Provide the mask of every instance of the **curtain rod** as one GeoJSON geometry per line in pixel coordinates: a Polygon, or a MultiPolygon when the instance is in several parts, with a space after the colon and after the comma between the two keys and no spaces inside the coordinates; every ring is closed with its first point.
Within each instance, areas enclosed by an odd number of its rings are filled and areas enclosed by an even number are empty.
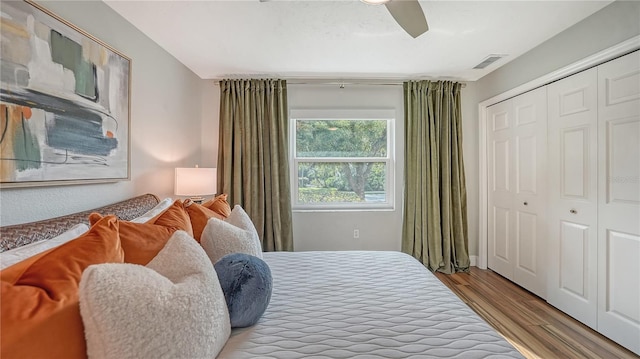
{"type": "Polygon", "coordinates": [[[393,86],[402,85],[404,81],[396,80],[381,81],[377,80],[368,81],[366,80],[337,80],[333,79],[325,80],[320,79],[316,80],[312,79],[290,79],[292,80],[287,80],[287,84],[300,85],[370,85],[389,86],[393,86]]]}
{"type": "MultiPolygon", "coordinates": [[[[320,80],[306,79],[308,80],[300,79],[301,80],[294,79],[290,79],[292,80],[287,80],[287,84],[298,85],[336,85],[340,86],[345,85],[366,85],[389,86],[396,86],[403,85],[403,83],[411,80],[373,80],[369,81],[365,80],[320,80]]],[[[452,80],[446,80],[449,81],[457,82],[461,83],[462,87],[466,87],[466,83],[452,80]]],[[[436,81],[435,79],[430,81],[436,81]]]]}
{"type": "MultiPolygon", "coordinates": [[[[347,85],[363,85],[386,86],[401,86],[405,82],[410,80],[358,80],[350,79],[352,80],[324,79],[283,79],[287,81],[287,84],[294,85],[330,85],[343,87],[347,85]]],[[[462,88],[466,88],[466,84],[467,83],[453,80],[445,80],[448,81],[458,82],[461,84],[462,88]]],[[[219,85],[220,79],[215,80],[216,85],[219,85]]],[[[433,81],[438,81],[436,80],[430,80],[433,81]]]]}

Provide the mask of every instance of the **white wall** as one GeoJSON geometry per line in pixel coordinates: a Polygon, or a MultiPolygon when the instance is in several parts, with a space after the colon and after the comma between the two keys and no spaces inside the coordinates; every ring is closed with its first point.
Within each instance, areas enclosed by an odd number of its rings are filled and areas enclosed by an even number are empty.
{"type": "Polygon", "coordinates": [[[24,189],[0,189],[0,225],[23,223],[80,211],[111,203],[144,193],[154,193],[163,197],[172,195],[173,189],[174,166],[192,166],[200,161],[203,81],[174,58],[103,3],[99,1],[78,1],[60,2],[42,1],[43,6],[117,49],[132,59],[131,139],[131,181],[103,184],[30,188],[24,189]]]}
{"type": "Polygon", "coordinates": [[[341,211],[337,212],[315,211],[307,212],[293,211],[294,251],[316,250],[401,250],[402,217],[403,151],[403,128],[404,112],[402,86],[358,85],[347,85],[342,90],[336,85],[298,85],[288,84],[288,104],[290,109],[372,109],[394,109],[396,113],[396,171],[395,210],[361,211],[341,211]],[[353,239],[353,229],[360,229],[360,239],[353,239]]]}

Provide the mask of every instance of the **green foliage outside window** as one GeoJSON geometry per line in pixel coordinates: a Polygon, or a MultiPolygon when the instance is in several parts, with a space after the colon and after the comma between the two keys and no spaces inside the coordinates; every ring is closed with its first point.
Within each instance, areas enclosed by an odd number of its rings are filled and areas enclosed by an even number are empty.
{"type": "Polygon", "coordinates": [[[377,162],[372,160],[379,158],[383,161],[387,156],[387,120],[297,120],[296,125],[296,156],[301,160],[298,165],[299,203],[348,202],[362,202],[367,200],[365,195],[372,192],[382,193],[384,199],[386,172],[386,165],[385,161],[377,162]],[[371,160],[367,162],[303,162],[303,158],[333,158],[365,158],[371,160]]]}
{"type": "Polygon", "coordinates": [[[362,202],[362,200],[353,192],[338,191],[336,188],[299,188],[299,203],[345,203],[362,202]]]}

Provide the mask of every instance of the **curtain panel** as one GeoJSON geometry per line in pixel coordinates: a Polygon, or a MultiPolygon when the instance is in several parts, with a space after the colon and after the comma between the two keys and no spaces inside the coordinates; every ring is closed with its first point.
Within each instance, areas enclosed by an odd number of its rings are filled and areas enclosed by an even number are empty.
{"type": "Polygon", "coordinates": [[[405,111],[405,176],[402,250],[418,259],[431,270],[449,273],[469,270],[466,187],[462,153],[462,125],[460,95],[461,84],[448,81],[412,81],[404,83],[405,111]]]}
{"type": "Polygon", "coordinates": [[[259,80],[220,80],[220,106],[218,176],[218,188],[229,195],[229,203],[241,205],[252,219],[261,240],[264,251],[293,251],[292,217],[291,210],[288,156],[288,113],[286,80],[261,79],[259,80]]]}

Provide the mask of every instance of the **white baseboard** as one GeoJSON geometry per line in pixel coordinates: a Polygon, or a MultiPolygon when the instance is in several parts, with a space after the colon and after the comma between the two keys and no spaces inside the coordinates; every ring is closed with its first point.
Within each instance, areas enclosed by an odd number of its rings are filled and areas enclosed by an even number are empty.
{"type": "Polygon", "coordinates": [[[470,266],[477,266],[478,258],[478,256],[472,255],[469,257],[470,261],[470,266]]]}

